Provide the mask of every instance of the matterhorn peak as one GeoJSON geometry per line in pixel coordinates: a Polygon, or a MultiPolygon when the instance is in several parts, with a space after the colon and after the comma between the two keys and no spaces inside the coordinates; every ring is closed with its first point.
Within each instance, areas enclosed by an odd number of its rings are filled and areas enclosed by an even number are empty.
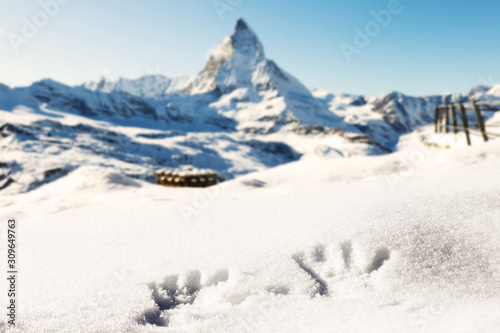
{"type": "Polygon", "coordinates": [[[234,33],[226,38],[216,47],[210,51],[210,56],[203,71],[193,79],[185,92],[189,94],[196,94],[212,92],[219,94],[228,94],[239,89],[241,93],[252,91],[259,95],[274,96],[302,96],[307,99],[313,98],[308,89],[297,80],[282,70],[272,61],[265,59],[264,49],[256,34],[243,19],[239,19],[236,24],[234,33]]]}
{"type": "Polygon", "coordinates": [[[247,23],[241,18],[237,21],[235,28],[236,33],[237,31],[246,30],[250,30],[247,23]]]}
{"type": "Polygon", "coordinates": [[[235,31],[231,37],[230,36],[231,40],[233,51],[242,53],[252,57],[264,57],[263,47],[256,35],[248,25],[243,19],[239,19],[236,24],[235,31]]]}

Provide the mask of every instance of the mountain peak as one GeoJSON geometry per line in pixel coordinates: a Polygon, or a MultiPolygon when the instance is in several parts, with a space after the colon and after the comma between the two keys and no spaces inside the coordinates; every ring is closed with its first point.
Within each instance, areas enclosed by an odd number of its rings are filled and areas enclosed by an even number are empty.
{"type": "Polygon", "coordinates": [[[266,59],[263,46],[254,32],[243,19],[238,19],[234,33],[226,38],[215,48],[210,51],[210,56],[204,69],[198,76],[193,79],[185,91],[189,94],[200,94],[214,91],[218,94],[228,94],[238,89],[263,95],[276,96],[301,96],[302,100],[309,101],[312,97],[308,89],[297,80],[279,68],[273,61],[266,59]]]}
{"type": "Polygon", "coordinates": [[[237,21],[235,28],[235,31],[248,30],[250,30],[246,22],[241,18],[237,21]]]}
{"type": "Polygon", "coordinates": [[[236,39],[240,38],[253,40],[258,43],[258,39],[255,33],[247,23],[241,17],[236,23],[234,32],[231,36],[231,38],[236,39]]]}

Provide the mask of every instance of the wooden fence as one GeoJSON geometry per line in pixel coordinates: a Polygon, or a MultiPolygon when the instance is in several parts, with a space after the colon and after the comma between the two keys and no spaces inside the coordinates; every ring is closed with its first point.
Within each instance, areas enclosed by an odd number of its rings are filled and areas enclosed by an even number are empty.
{"type": "Polygon", "coordinates": [[[465,132],[467,143],[469,146],[471,145],[470,132],[477,132],[481,134],[485,142],[489,141],[489,136],[496,136],[500,137],[498,133],[487,132],[486,128],[492,126],[486,126],[482,112],[500,112],[500,101],[496,102],[483,102],[474,101],[467,103],[462,102],[456,103],[452,103],[436,107],[435,122],[435,133],[448,133],[451,129],[456,135],[460,129],[465,132]],[[470,125],[466,114],[471,111],[475,113],[476,125],[470,125]],[[462,121],[462,126],[458,126],[458,118],[457,113],[459,113],[462,121]]]}

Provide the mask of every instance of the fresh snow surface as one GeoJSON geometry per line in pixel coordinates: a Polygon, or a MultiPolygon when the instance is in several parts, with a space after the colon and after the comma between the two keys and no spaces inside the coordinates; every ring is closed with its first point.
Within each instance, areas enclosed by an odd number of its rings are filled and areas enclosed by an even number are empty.
{"type": "MultiPolygon", "coordinates": [[[[468,148],[440,149],[417,144],[390,155],[343,159],[311,155],[289,164],[250,174],[205,190],[165,188],[127,177],[113,169],[97,166],[80,167],[60,179],[27,193],[11,195],[0,192],[2,215],[19,219],[19,326],[14,332],[161,332],[497,332],[500,325],[500,172],[500,145],[497,141],[468,148]]],[[[1,328],[7,330],[4,317],[1,328]]]]}

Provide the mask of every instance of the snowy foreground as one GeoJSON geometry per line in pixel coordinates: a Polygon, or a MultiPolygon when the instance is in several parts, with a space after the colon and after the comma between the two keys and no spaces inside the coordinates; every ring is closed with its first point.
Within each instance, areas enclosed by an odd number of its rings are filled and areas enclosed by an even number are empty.
{"type": "MultiPolygon", "coordinates": [[[[390,155],[344,159],[307,156],[296,162],[246,175],[209,190],[165,188],[126,177],[112,170],[95,166],[79,168],[64,177],[28,193],[0,196],[3,218],[14,217],[19,220],[19,323],[17,331],[52,332],[156,332],[498,332],[500,323],[500,141],[468,148],[440,149],[417,145],[390,155]]],[[[0,324],[5,331],[5,315],[0,324]]]]}

